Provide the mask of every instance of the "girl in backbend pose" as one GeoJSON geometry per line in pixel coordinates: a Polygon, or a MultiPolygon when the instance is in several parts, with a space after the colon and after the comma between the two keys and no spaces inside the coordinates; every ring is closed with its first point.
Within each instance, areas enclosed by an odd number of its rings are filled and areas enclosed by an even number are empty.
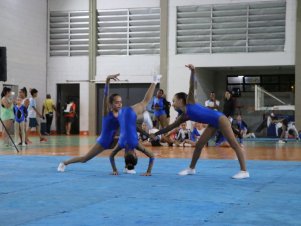
{"type": "Polygon", "coordinates": [[[79,162],[84,163],[88,161],[105,150],[112,148],[114,141],[114,137],[119,127],[118,116],[118,112],[122,106],[122,101],[121,97],[117,94],[113,94],[109,97],[109,84],[111,79],[117,81],[119,74],[111,75],[107,77],[105,86],[104,91],[103,108],[102,119],[102,128],[101,135],[97,139],[96,143],[88,153],[83,156],[73,158],[66,161],[60,163],[57,170],[60,172],[64,172],[66,166],[70,164],[79,162]]]}
{"type": "Polygon", "coordinates": [[[242,148],[236,140],[233,132],[231,126],[230,122],[226,116],[221,113],[217,111],[212,110],[195,103],[194,94],[195,68],[190,64],[185,66],[191,70],[189,91],[188,95],[182,92],[175,94],[173,101],[173,107],[181,114],[174,123],[163,129],[155,133],[154,136],[158,135],[163,134],[177,127],[182,123],[188,120],[208,124],[208,126],[205,130],[196,144],[194,152],[192,158],[191,162],[190,167],[178,173],[182,175],[195,174],[196,172],[195,167],[200,155],[203,148],[210,138],[215,135],[218,128],[228,141],[230,145],[234,150],[238,158],[241,170],[231,178],[237,179],[241,179],[248,178],[249,174],[246,168],[246,166],[242,148]]]}
{"type": "Polygon", "coordinates": [[[142,114],[146,109],[146,107],[153,95],[155,88],[156,84],[160,81],[161,75],[156,75],[153,82],[145,95],[144,99],[140,102],[130,107],[124,107],[120,110],[118,118],[120,125],[120,135],[117,146],[115,148],[112,152],[110,156],[110,160],[112,167],[113,171],[113,175],[118,175],[118,172],[115,163],[114,157],[120,150],[125,149],[125,160],[126,170],[132,171],[137,163],[137,157],[134,149],[137,149],[149,157],[149,163],[147,171],[142,176],[151,176],[151,171],[153,166],[154,158],[154,154],[146,149],[138,142],[138,138],[136,126],[137,115],[142,114]]]}

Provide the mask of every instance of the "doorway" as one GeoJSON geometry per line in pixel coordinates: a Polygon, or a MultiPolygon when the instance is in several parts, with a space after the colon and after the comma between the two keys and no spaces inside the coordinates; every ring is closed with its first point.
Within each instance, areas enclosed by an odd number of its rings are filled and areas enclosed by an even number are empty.
{"type": "Polygon", "coordinates": [[[73,134],[79,134],[80,128],[79,129],[80,115],[80,95],[79,97],[80,89],[80,84],[57,84],[57,109],[59,113],[59,116],[57,122],[57,133],[60,134],[64,134],[66,133],[65,128],[65,123],[64,112],[66,105],[68,101],[73,100],[76,105],[76,116],[72,124],[70,133],[73,134]]]}

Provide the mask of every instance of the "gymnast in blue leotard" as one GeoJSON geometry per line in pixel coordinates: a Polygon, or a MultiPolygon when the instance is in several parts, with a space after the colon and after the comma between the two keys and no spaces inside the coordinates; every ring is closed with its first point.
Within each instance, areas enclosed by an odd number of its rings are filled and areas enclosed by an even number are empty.
{"type": "Polygon", "coordinates": [[[188,95],[182,92],[175,94],[173,101],[173,106],[177,112],[181,112],[181,114],[174,123],[152,135],[153,136],[163,134],[177,127],[182,123],[188,120],[208,124],[208,126],[205,130],[196,144],[194,152],[192,158],[191,162],[190,167],[180,172],[179,175],[195,174],[195,167],[198,160],[200,156],[202,149],[212,136],[214,136],[218,128],[222,132],[235,152],[239,161],[241,171],[234,175],[232,178],[237,179],[241,179],[248,178],[249,174],[246,169],[246,166],[242,148],[236,139],[234,135],[228,118],[221,113],[207,108],[199,104],[195,103],[194,94],[195,73],[195,69],[193,65],[190,64],[185,66],[191,70],[189,91],[188,95]]]}
{"type": "MultiPolygon", "coordinates": [[[[161,128],[165,128],[168,124],[166,109],[167,107],[168,109],[168,103],[164,97],[163,98],[164,93],[163,89],[159,89],[157,92],[156,96],[153,99],[152,107],[154,110],[154,114],[156,118],[157,123],[160,123],[161,127],[161,128]]],[[[157,125],[158,127],[160,126],[158,125],[157,125]]]]}
{"type": "Polygon", "coordinates": [[[112,167],[113,171],[113,175],[118,175],[118,171],[115,162],[114,157],[120,150],[125,149],[125,163],[126,167],[125,171],[133,171],[135,166],[137,163],[137,156],[135,152],[135,148],[140,151],[149,157],[149,164],[146,173],[142,174],[144,176],[150,176],[154,161],[154,154],[150,151],[146,149],[138,142],[138,138],[136,126],[137,115],[142,114],[146,109],[146,107],[150,100],[154,92],[156,85],[160,80],[161,76],[154,76],[154,81],[149,88],[145,95],[144,99],[140,102],[130,107],[124,107],[120,110],[118,118],[120,126],[120,134],[117,146],[115,147],[110,156],[110,160],[112,167]]]}
{"type": "Polygon", "coordinates": [[[105,86],[104,91],[103,108],[102,119],[102,128],[100,136],[97,139],[96,143],[89,152],[82,156],[76,157],[66,161],[60,163],[57,170],[60,172],[64,172],[66,166],[70,164],[79,162],[84,163],[88,161],[105,150],[114,147],[114,138],[116,135],[116,133],[119,128],[118,113],[122,106],[122,101],[121,96],[117,94],[113,94],[109,96],[109,86],[110,80],[118,80],[119,73],[115,75],[111,75],[107,77],[105,86]]]}

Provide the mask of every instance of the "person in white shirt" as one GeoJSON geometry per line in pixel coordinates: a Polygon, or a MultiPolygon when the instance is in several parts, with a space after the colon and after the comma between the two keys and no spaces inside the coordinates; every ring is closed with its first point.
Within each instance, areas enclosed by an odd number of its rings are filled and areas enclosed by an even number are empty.
{"type": "Polygon", "coordinates": [[[216,93],[212,91],[210,94],[210,96],[209,100],[205,101],[205,105],[208,109],[209,108],[213,110],[217,110],[218,111],[220,103],[221,102],[217,100],[215,94],[216,93]]]}
{"type": "Polygon", "coordinates": [[[191,130],[187,128],[187,126],[186,122],[185,122],[181,124],[178,132],[175,138],[175,140],[174,144],[178,147],[186,140],[190,140],[191,138],[191,130]]]}
{"type": "Polygon", "coordinates": [[[207,126],[206,124],[195,122],[193,125],[193,131],[192,129],[190,139],[185,139],[183,143],[183,146],[185,146],[185,144],[189,144],[193,147],[195,147],[196,144],[200,137],[203,133],[205,130],[207,126]]]}
{"type": "Polygon", "coordinates": [[[40,138],[40,142],[44,142],[48,140],[43,137],[42,138],[40,131],[40,127],[37,120],[37,116],[41,118],[43,118],[42,114],[37,110],[37,105],[36,100],[38,93],[39,92],[35,89],[31,89],[30,92],[32,96],[29,100],[30,103],[29,104],[28,110],[29,126],[27,132],[27,137],[29,137],[28,135],[32,128],[36,128],[37,133],[40,138]]]}

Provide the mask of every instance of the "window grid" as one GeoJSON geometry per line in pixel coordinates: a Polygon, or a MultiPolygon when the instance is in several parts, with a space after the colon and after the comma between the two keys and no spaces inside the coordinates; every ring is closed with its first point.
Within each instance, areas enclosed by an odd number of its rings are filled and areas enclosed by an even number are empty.
{"type": "Polygon", "coordinates": [[[242,4],[238,3],[219,5],[180,6],[177,7],[177,30],[176,34],[177,54],[208,53],[258,52],[284,51],[285,35],[285,25],[286,1],[274,1],[272,2],[252,2],[242,4]]]}
{"type": "Polygon", "coordinates": [[[242,92],[254,92],[255,88],[255,85],[258,85],[270,92],[291,92],[295,83],[295,76],[292,74],[287,74],[283,75],[281,74],[279,75],[252,75],[236,76],[232,76],[234,75],[227,76],[227,88],[228,90],[232,90],[234,88],[240,88],[241,93],[242,92]],[[255,81],[247,81],[247,77],[248,79],[252,79],[255,81]]]}
{"type": "Polygon", "coordinates": [[[49,52],[50,56],[67,56],[88,55],[89,41],[89,16],[88,11],[77,11],[69,12],[55,11],[51,11],[49,19],[49,52]]]}
{"type": "Polygon", "coordinates": [[[160,54],[160,8],[137,8],[135,9],[107,10],[102,10],[98,11],[98,55],[129,55],[152,54],[160,54]]]}

